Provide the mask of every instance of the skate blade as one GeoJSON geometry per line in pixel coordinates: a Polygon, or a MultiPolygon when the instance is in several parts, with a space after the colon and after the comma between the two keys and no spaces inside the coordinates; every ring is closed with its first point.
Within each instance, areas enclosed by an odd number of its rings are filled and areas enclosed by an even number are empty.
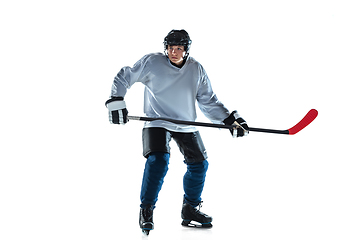
{"type": "Polygon", "coordinates": [[[149,235],[150,231],[151,230],[146,229],[142,229],[142,233],[147,236],[149,235]]]}
{"type": "Polygon", "coordinates": [[[183,220],[182,225],[183,226],[193,228],[208,228],[206,229],[212,228],[212,224],[210,223],[199,223],[197,224],[190,220],[191,221],[187,220],[183,220]]]}

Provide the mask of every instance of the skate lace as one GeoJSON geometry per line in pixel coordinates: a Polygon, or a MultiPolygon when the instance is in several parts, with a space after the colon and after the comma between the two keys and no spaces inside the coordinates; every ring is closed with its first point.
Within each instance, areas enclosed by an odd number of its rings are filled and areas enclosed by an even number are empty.
{"type": "Polygon", "coordinates": [[[198,207],[198,209],[196,208],[194,208],[196,213],[203,215],[203,214],[200,210],[202,206],[203,201],[202,201],[198,204],[197,208],[198,207]]]}
{"type": "Polygon", "coordinates": [[[196,213],[204,217],[209,217],[204,213],[200,211],[200,210],[202,206],[202,202],[204,201],[201,201],[198,205],[198,209],[194,208],[195,209],[195,213],[196,213]]]}
{"type": "Polygon", "coordinates": [[[151,216],[152,214],[152,210],[150,209],[145,209],[144,214],[147,218],[151,216]]]}
{"type": "Polygon", "coordinates": [[[201,211],[200,210],[202,206],[203,201],[201,201],[198,206],[200,208],[197,210],[201,211]]]}
{"type": "Polygon", "coordinates": [[[145,218],[146,219],[150,219],[152,216],[152,211],[154,211],[150,208],[144,208],[146,209],[142,209],[144,219],[145,218]]]}

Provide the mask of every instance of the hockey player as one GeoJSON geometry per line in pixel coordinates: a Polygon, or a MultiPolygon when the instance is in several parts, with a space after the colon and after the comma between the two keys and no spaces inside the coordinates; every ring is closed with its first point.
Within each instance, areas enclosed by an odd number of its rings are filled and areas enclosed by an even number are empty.
{"type": "MultiPolygon", "coordinates": [[[[133,67],[123,67],[112,82],[111,97],[106,103],[109,113],[110,124],[124,124],[128,122],[126,105],[124,99],[128,89],[136,82],[140,82],[145,85],[144,100],[144,112],[146,116],[155,118],[160,117],[182,120],[195,121],[196,117],[195,103],[197,102],[199,107],[206,117],[215,123],[222,123],[235,126],[230,131],[234,138],[247,135],[248,126],[244,119],[234,110],[231,114],[213,92],[209,79],[202,65],[189,55],[189,51],[192,42],[186,30],[171,30],[164,40],[164,54],[160,53],[149,54],[140,59],[133,67]]],[[[145,122],[143,130],[143,156],[147,159],[144,171],[140,197],[141,201],[139,223],[144,233],[148,234],[154,228],[153,213],[168,167],[170,154],[169,141],[174,139],[184,157],[187,170],[183,179],[184,195],[181,215],[183,219],[182,225],[189,226],[211,227],[212,217],[200,212],[201,196],[203,190],[208,164],[206,151],[199,133],[194,126],[180,125],[160,120],[145,122]],[[191,220],[202,224],[192,225],[191,220]]]]}

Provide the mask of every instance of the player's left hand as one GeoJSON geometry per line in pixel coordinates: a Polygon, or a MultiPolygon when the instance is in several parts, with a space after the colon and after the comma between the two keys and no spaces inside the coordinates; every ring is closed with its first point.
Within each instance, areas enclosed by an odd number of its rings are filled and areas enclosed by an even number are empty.
{"type": "Polygon", "coordinates": [[[249,133],[249,128],[245,120],[241,117],[237,111],[233,111],[228,118],[226,118],[223,122],[227,125],[232,125],[235,127],[231,129],[229,130],[234,138],[239,137],[247,136],[249,133]]]}

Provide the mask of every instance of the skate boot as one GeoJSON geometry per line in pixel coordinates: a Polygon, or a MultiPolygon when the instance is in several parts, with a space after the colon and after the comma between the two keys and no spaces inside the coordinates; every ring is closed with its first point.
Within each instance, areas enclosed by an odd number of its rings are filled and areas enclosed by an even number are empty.
{"type": "Polygon", "coordinates": [[[181,216],[183,220],[182,223],[183,226],[201,228],[211,228],[212,226],[211,221],[212,223],[212,217],[205,214],[200,211],[201,205],[201,201],[198,205],[199,209],[190,205],[190,204],[184,202],[182,208],[181,216]],[[191,223],[191,221],[195,221],[196,222],[201,224],[197,224],[191,223]]]}
{"type": "Polygon", "coordinates": [[[150,206],[146,206],[146,208],[142,208],[140,209],[139,220],[139,224],[141,229],[144,234],[149,235],[150,230],[152,230],[154,229],[153,216],[153,207],[149,205],[150,206]]]}

